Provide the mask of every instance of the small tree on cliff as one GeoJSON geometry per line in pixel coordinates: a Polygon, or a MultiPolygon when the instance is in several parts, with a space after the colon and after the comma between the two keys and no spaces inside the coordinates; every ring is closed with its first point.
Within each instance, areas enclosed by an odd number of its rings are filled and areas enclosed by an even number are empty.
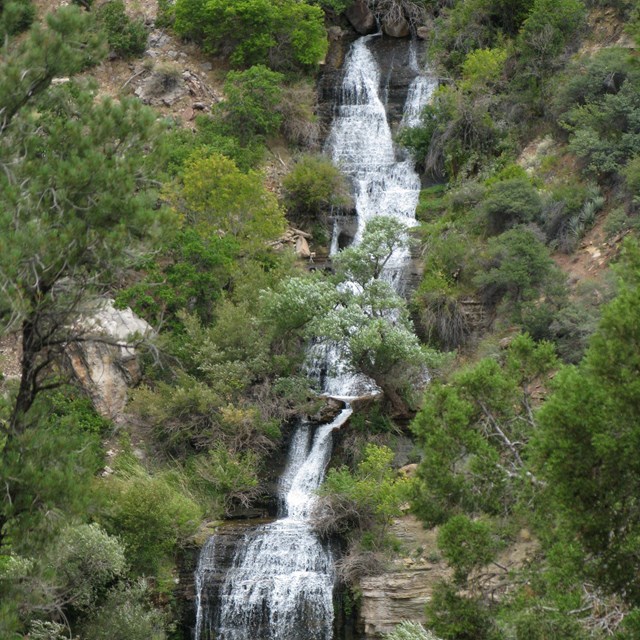
{"type": "Polygon", "coordinates": [[[21,380],[11,418],[12,432],[24,431],[27,413],[39,391],[51,385],[52,364],[68,343],[83,339],[82,332],[73,328],[80,308],[87,295],[104,292],[119,265],[123,263],[133,239],[147,236],[157,223],[148,176],[149,154],[157,129],[154,114],[135,100],[97,99],[94,89],[73,81],[51,86],[54,77],[73,74],[98,61],[105,48],[90,24],[90,16],[71,6],[48,16],[46,26],[36,26],[19,45],[5,44],[0,70],[0,264],[0,325],[3,332],[19,330],[22,335],[21,380]]]}
{"type": "Polygon", "coordinates": [[[405,414],[412,408],[417,391],[426,380],[426,365],[430,355],[419,342],[414,332],[405,301],[385,278],[384,269],[395,251],[407,246],[408,241],[404,224],[394,218],[379,216],[367,224],[360,243],[341,252],[334,260],[336,277],[332,287],[325,280],[319,285],[317,280],[296,278],[285,281],[276,292],[270,292],[266,301],[267,319],[281,326],[284,318],[300,318],[295,327],[287,325],[282,331],[296,330],[307,338],[320,337],[342,343],[346,349],[344,354],[352,368],[371,377],[382,390],[398,414],[405,414]]]}

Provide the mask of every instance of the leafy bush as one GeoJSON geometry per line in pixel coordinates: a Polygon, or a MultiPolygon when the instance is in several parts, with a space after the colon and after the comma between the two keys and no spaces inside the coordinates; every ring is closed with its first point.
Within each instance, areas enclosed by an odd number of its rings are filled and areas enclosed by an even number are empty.
{"type": "Polygon", "coordinates": [[[583,23],[586,13],[583,0],[534,0],[530,11],[523,23],[519,36],[519,46],[527,72],[533,82],[537,83],[549,73],[556,58],[562,53],[583,23]]]}
{"type": "Polygon", "coordinates": [[[610,178],[620,171],[635,154],[640,143],[640,97],[640,74],[634,64],[629,62],[625,52],[604,50],[586,62],[570,69],[579,79],[568,80],[568,88],[560,95],[559,108],[566,109],[559,122],[570,134],[570,149],[583,160],[586,172],[600,178],[610,178]]]}
{"type": "Polygon", "coordinates": [[[225,100],[218,105],[225,123],[232,134],[245,141],[256,136],[269,135],[277,132],[282,121],[282,116],[277,110],[282,94],[280,85],[284,78],[282,74],[272,71],[263,65],[255,65],[244,71],[230,71],[224,83],[225,100]]]}
{"type": "Polygon", "coordinates": [[[321,137],[321,123],[315,111],[317,97],[315,86],[307,79],[288,83],[283,86],[280,101],[276,109],[282,117],[281,132],[289,143],[299,148],[309,150],[317,148],[321,137]]]}
{"type": "Polygon", "coordinates": [[[542,200],[528,178],[513,178],[494,183],[490,188],[481,206],[482,213],[486,217],[488,232],[493,235],[501,233],[506,230],[519,224],[524,224],[535,221],[539,216],[542,210],[542,200]]]}
{"type": "Polygon", "coordinates": [[[411,425],[424,453],[419,467],[414,497],[414,505],[419,516],[430,525],[442,523],[456,513],[481,514],[506,514],[512,511],[520,493],[531,481],[524,474],[522,451],[533,429],[531,414],[531,384],[534,379],[549,372],[556,364],[553,346],[548,343],[536,343],[526,334],[514,339],[502,364],[488,357],[474,365],[456,372],[446,384],[436,381],[427,387],[422,408],[411,425]]]}
{"type": "Polygon", "coordinates": [[[51,405],[43,394],[34,410],[33,419],[38,421],[38,428],[27,429],[19,436],[10,439],[4,447],[0,477],[10,499],[3,502],[0,513],[5,520],[3,532],[5,541],[18,553],[25,548],[35,548],[51,538],[63,523],[60,519],[50,517],[54,513],[63,513],[70,518],[77,516],[82,518],[94,500],[92,493],[92,480],[103,464],[101,448],[100,430],[95,430],[90,422],[86,423],[86,407],[80,402],[81,410],[76,413],[73,403],[62,402],[56,395],[51,405]]]}
{"type": "Polygon", "coordinates": [[[235,132],[231,131],[222,118],[200,115],[195,118],[195,131],[177,126],[173,127],[161,138],[162,150],[162,156],[166,161],[166,170],[172,176],[180,173],[185,163],[193,157],[205,157],[217,154],[225,156],[234,162],[241,171],[246,172],[257,167],[264,157],[265,147],[259,137],[241,140],[235,132]]]}
{"type": "Polygon", "coordinates": [[[173,26],[175,21],[175,0],[158,0],[157,16],[155,23],[156,28],[169,28],[173,26]]]}
{"type": "Polygon", "coordinates": [[[298,215],[316,217],[324,213],[328,213],[348,207],[351,203],[348,185],[345,178],[329,159],[322,156],[312,155],[303,155],[296,163],[291,172],[284,177],[285,199],[289,211],[298,215]]]}
{"type": "Polygon", "coordinates": [[[620,288],[617,296],[603,311],[599,327],[591,340],[588,351],[578,368],[567,367],[554,379],[554,391],[538,413],[537,466],[548,484],[548,490],[571,534],[576,536],[584,551],[586,568],[599,586],[617,593],[635,607],[640,603],[640,584],[634,567],[636,552],[635,541],[640,533],[640,512],[635,498],[638,488],[638,460],[634,453],[638,435],[640,398],[638,382],[640,335],[637,313],[640,303],[640,251],[635,243],[627,242],[618,271],[620,288]]]}
{"type": "Polygon", "coordinates": [[[491,562],[495,556],[496,546],[490,527],[485,522],[472,520],[463,515],[457,515],[449,519],[440,529],[438,535],[438,546],[447,562],[454,570],[454,579],[458,584],[463,585],[471,572],[491,562]]]}
{"type": "Polygon", "coordinates": [[[14,35],[29,28],[35,16],[35,8],[30,0],[8,0],[0,5],[0,39],[3,40],[8,36],[14,35]]]}
{"type": "Polygon", "coordinates": [[[275,70],[289,70],[297,68],[309,68],[315,66],[325,54],[328,47],[324,25],[324,13],[320,7],[293,0],[286,0],[276,3],[265,0],[177,0],[175,11],[175,30],[180,35],[190,37],[202,42],[208,50],[230,55],[231,62],[237,66],[266,65],[275,70]]]}
{"type": "Polygon", "coordinates": [[[64,594],[65,601],[77,610],[89,611],[94,608],[108,587],[124,576],[127,567],[124,548],[118,539],[109,535],[97,524],[84,524],[76,526],[70,526],[62,530],[50,553],[49,564],[59,582],[59,588],[64,594]]]}
{"type": "Polygon", "coordinates": [[[143,22],[139,20],[132,20],[126,15],[124,0],[108,0],[110,1],[100,6],[97,12],[97,19],[106,32],[109,45],[116,54],[122,57],[128,57],[142,54],[146,48],[148,34],[143,22]]]}
{"type": "Polygon", "coordinates": [[[136,584],[117,587],[110,592],[101,607],[96,609],[91,619],[85,626],[83,630],[83,637],[90,638],[94,640],[166,640],[164,615],[152,606],[150,600],[151,595],[146,584],[142,581],[136,584]]]}
{"type": "Polygon", "coordinates": [[[488,245],[486,271],[475,276],[474,281],[481,290],[485,300],[494,305],[505,298],[517,304],[535,298],[542,292],[553,294],[560,285],[561,275],[549,256],[549,252],[532,231],[525,228],[514,228],[491,240],[488,245]]]}
{"type": "Polygon", "coordinates": [[[242,173],[231,160],[217,153],[208,157],[196,156],[186,163],[182,175],[181,183],[170,196],[172,202],[184,215],[187,222],[197,228],[200,233],[214,233],[235,239],[242,250],[263,248],[267,241],[276,239],[284,231],[286,224],[284,216],[275,196],[265,188],[261,175],[254,172],[242,173]]]}
{"type": "Polygon", "coordinates": [[[552,103],[554,113],[558,117],[575,107],[599,101],[607,94],[618,91],[632,67],[627,49],[608,47],[600,50],[589,56],[583,56],[570,63],[566,71],[558,75],[552,103]]]}
{"type": "Polygon", "coordinates": [[[428,627],[443,640],[497,640],[497,635],[491,613],[483,602],[477,599],[458,595],[456,588],[442,581],[434,589],[431,599],[426,607],[428,627]]]}
{"type": "Polygon", "coordinates": [[[391,632],[384,636],[385,640],[438,640],[432,632],[425,629],[420,623],[405,621],[399,625],[391,632]]]}
{"type": "Polygon", "coordinates": [[[477,99],[458,88],[450,86],[442,86],[435,94],[431,103],[424,108],[421,123],[418,127],[404,129],[399,136],[400,142],[409,149],[426,172],[437,178],[444,176],[455,177],[476,171],[479,165],[495,154],[500,140],[501,134],[489,111],[490,101],[486,99],[477,99]]]}
{"type": "Polygon", "coordinates": [[[405,476],[398,476],[391,465],[395,454],[388,448],[367,444],[364,450],[362,459],[353,473],[345,467],[330,470],[319,492],[321,499],[315,508],[312,517],[316,529],[323,535],[339,533],[344,534],[355,531],[358,539],[367,534],[373,548],[377,549],[384,543],[386,532],[393,519],[401,514],[401,507],[408,495],[409,479],[405,476]]]}
{"type": "Polygon", "coordinates": [[[128,559],[134,571],[143,574],[152,574],[165,562],[172,557],[177,546],[198,529],[202,516],[202,510],[191,498],[169,483],[166,477],[148,475],[135,462],[130,462],[127,470],[123,469],[120,474],[111,477],[106,484],[104,491],[108,503],[105,513],[100,516],[106,528],[121,539],[125,545],[128,559]]]}

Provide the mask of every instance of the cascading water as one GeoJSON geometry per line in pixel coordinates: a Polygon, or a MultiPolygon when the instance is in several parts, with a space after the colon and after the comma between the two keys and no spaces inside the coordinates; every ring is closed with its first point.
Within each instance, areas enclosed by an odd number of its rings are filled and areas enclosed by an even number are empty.
{"type": "MultiPolygon", "coordinates": [[[[248,530],[237,544],[233,561],[219,589],[215,611],[209,606],[210,600],[205,598],[208,576],[216,572],[216,537],[211,538],[203,548],[196,572],[197,610],[195,640],[331,640],[333,636],[333,602],[334,570],[330,549],[314,534],[308,520],[331,453],[332,433],[348,420],[351,410],[348,404],[332,422],[314,429],[304,421],[293,435],[286,468],[279,485],[280,518],[274,522],[248,530]]],[[[358,242],[367,221],[377,215],[396,216],[409,225],[413,224],[421,183],[409,159],[397,156],[384,104],[380,98],[380,72],[368,45],[375,36],[368,36],[355,41],[346,62],[340,102],[327,143],[327,151],[353,182],[357,217],[357,230],[354,242],[358,242]]],[[[309,353],[309,374],[318,380],[324,393],[347,398],[372,391],[371,382],[340,367],[341,348],[325,343],[313,347],[309,353]]],[[[401,126],[411,126],[433,90],[433,83],[419,75],[416,61],[415,78],[409,88],[401,126]]],[[[387,277],[398,285],[409,256],[406,251],[398,251],[387,264],[387,277]]],[[[336,224],[332,245],[337,252],[340,225],[336,224]]]]}

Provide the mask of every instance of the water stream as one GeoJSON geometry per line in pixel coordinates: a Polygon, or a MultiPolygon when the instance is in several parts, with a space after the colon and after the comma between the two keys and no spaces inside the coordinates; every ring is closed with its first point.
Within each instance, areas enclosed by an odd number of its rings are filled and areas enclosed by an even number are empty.
{"type": "MultiPolygon", "coordinates": [[[[216,573],[216,537],[211,538],[202,549],[196,573],[197,609],[195,640],[331,640],[333,636],[333,601],[334,571],[331,551],[312,531],[308,519],[331,454],[332,433],[347,421],[352,411],[348,404],[333,421],[315,428],[302,421],[292,438],[286,467],[279,484],[280,515],[276,521],[247,530],[237,544],[233,561],[220,587],[215,610],[211,610],[203,597],[210,576],[216,573]]],[[[379,67],[369,46],[375,36],[367,36],[354,42],[345,64],[344,79],[334,121],[327,140],[326,151],[353,183],[357,217],[357,229],[354,242],[358,242],[367,221],[378,214],[399,217],[409,226],[413,224],[420,188],[420,180],[406,154],[395,148],[382,94],[379,67]]],[[[308,354],[310,375],[316,378],[325,394],[350,398],[372,391],[372,383],[340,366],[340,346],[325,344],[314,345],[308,354]]],[[[412,126],[434,88],[434,82],[419,74],[415,48],[408,58],[416,76],[409,87],[401,126],[412,126]]],[[[403,249],[388,262],[388,278],[399,286],[409,256],[403,249]]],[[[340,226],[337,222],[332,245],[337,252],[340,226]]]]}

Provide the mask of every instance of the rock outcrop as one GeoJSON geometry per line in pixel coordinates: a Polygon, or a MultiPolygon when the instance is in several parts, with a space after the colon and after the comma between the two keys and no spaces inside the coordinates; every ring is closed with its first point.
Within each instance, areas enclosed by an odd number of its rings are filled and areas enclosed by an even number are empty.
{"type": "Polygon", "coordinates": [[[382,27],[385,34],[391,37],[398,38],[405,38],[411,35],[411,30],[409,22],[404,18],[401,18],[393,20],[384,20],[382,27]]]}
{"type": "Polygon", "coordinates": [[[430,600],[433,589],[437,582],[450,576],[450,571],[436,553],[436,534],[434,530],[425,531],[419,521],[412,516],[405,516],[394,523],[391,533],[401,541],[403,548],[403,555],[381,574],[362,578],[359,585],[362,593],[358,622],[365,640],[378,640],[391,631],[404,620],[425,623],[425,605],[430,600]]]}
{"type": "Polygon", "coordinates": [[[66,354],[67,361],[72,372],[91,398],[96,410],[102,415],[115,421],[120,418],[126,405],[129,387],[138,383],[141,376],[140,367],[134,344],[136,338],[147,336],[153,331],[148,323],[134,314],[129,308],[121,310],[115,308],[111,299],[105,299],[97,305],[95,311],[82,317],[78,322],[83,337],[82,341],[75,342],[68,347],[66,354]]]}
{"type": "Polygon", "coordinates": [[[377,26],[375,17],[365,0],[357,0],[345,10],[345,15],[355,30],[361,35],[365,35],[373,33],[377,30],[377,26]]]}

